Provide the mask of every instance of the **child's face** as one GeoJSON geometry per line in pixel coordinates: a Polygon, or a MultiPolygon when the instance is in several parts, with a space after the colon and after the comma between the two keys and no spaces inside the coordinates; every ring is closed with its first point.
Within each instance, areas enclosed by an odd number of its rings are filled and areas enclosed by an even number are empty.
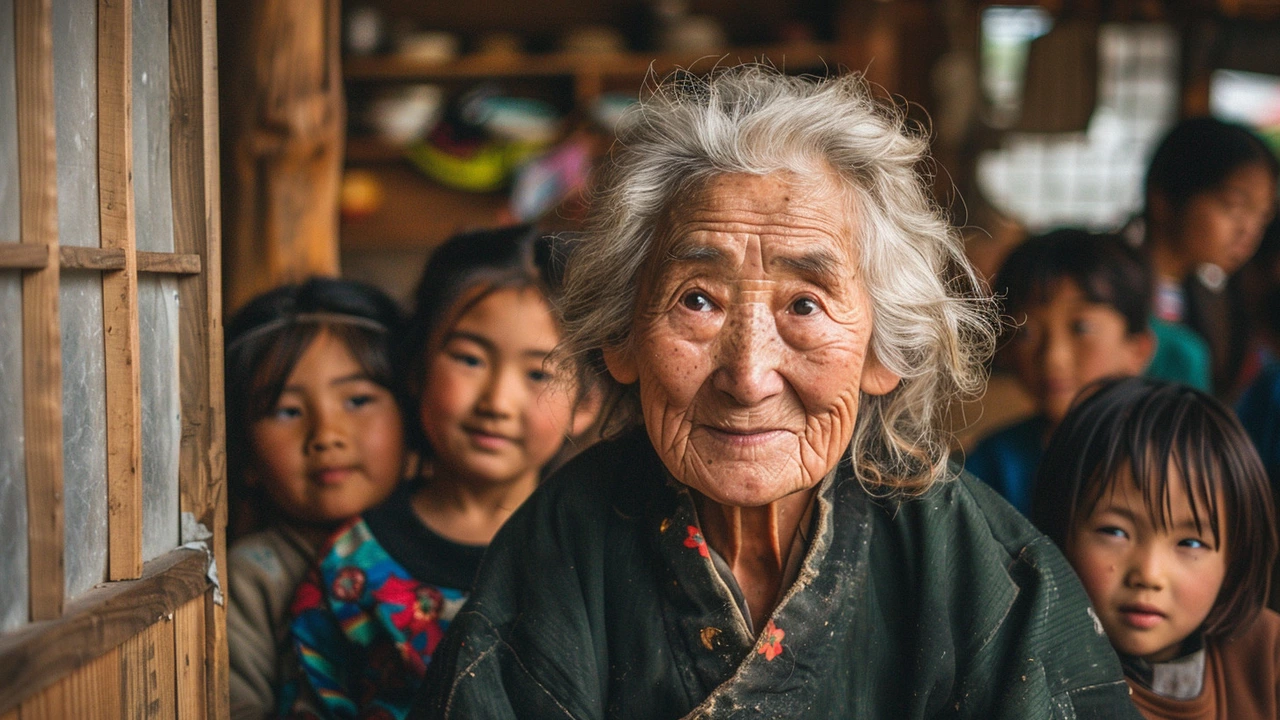
{"type": "Polygon", "coordinates": [[[400,411],[390,391],[369,379],[345,345],[324,329],[308,346],[285,381],[285,389],[270,414],[253,422],[249,431],[254,452],[250,482],[259,483],[278,508],[296,521],[308,524],[331,525],[358,515],[388,497],[401,477],[404,457],[403,429],[400,411]]]}
{"type": "MultiPolygon", "coordinates": [[[[1081,580],[1112,645],[1123,654],[1141,657],[1150,662],[1162,662],[1178,657],[1181,642],[1200,627],[1213,607],[1226,572],[1226,549],[1215,545],[1206,518],[1201,518],[1203,532],[1197,532],[1186,493],[1176,475],[1171,469],[1169,484],[1171,514],[1167,530],[1162,530],[1148,515],[1141,492],[1134,486],[1127,469],[1115,479],[1112,489],[1105,491],[1093,513],[1075,526],[1068,539],[1066,554],[1081,580]]],[[[1220,537],[1225,537],[1225,518],[1220,518],[1220,537]]]]}
{"type": "Polygon", "coordinates": [[[495,290],[466,312],[440,341],[440,349],[428,363],[426,383],[420,401],[420,422],[435,454],[434,462],[437,475],[466,482],[501,484],[536,481],[540,468],[556,454],[567,435],[572,433],[574,397],[570,383],[555,377],[557,369],[544,362],[561,337],[547,303],[536,289],[508,289],[495,290]]]}
{"type": "Polygon", "coordinates": [[[1074,280],[1063,279],[1052,285],[1045,301],[1028,307],[1023,317],[1014,318],[1023,323],[1017,330],[1010,347],[1019,380],[1035,399],[1039,410],[1054,425],[1062,419],[1080,388],[1097,379],[1118,375],[1136,375],[1144,369],[1152,353],[1153,341],[1148,333],[1129,334],[1123,316],[1109,305],[1089,301],[1074,280]]]}
{"type": "Polygon", "coordinates": [[[1264,230],[1274,213],[1276,185],[1262,165],[1248,165],[1230,174],[1220,188],[1195,195],[1188,201],[1179,218],[1176,230],[1177,244],[1193,268],[1204,263],[1214,263],[1230,274],[1236,272],[1256,251],[1264,230]]]}

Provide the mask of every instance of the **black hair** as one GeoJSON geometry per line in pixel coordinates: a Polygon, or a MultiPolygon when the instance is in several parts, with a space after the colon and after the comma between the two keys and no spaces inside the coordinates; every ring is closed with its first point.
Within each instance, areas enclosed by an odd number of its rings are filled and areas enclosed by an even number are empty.
{"type": "MultiPolygon", "coordinates": [[[[462,232],[449,238],[433,252],[426,265],[416,290],[414,309],[399,350],[400,364],[415,409],[420,403],[425,384],[425,374],[442,330],[495,291],[512,288],[535,288],[551,305],[562,275],[565,253],[561,242],[526,225],[462,232]]],[[[414,421],[406,435],[410,447],[418,453],[420,462],[430,460],[435,455],[418,421],[414,421]]]]}
{"type": "Polygon", "coordinates": [[[1064,279],[1074,281],[1089,302],[1108,305],[1124,317],[1128,335],[1145,332],[1149,326],[1153,289],[1152,271],[1144,256],[1117,235],[1092,233],[1077,229],[1059,229],[1027,240],[1012,251],[1002,265],[993,282],[993,290],[1004,297],[1005,312],[1011,314],[1023,312],[1030,306],[1048,301],[1057,284],[1064,279]]]}
{"type": "MultiPolygon", "coordinates": [[[[276,406],[291,371],[311,343],[324,329],[344,344],[369,379],[391,391],[408,426],[407,399],[397,379],[391,340],[401,332],[402,316],[394,301],[376,287],[353,281],[319,277],[273,289],[254,298],[228,321],[225,334],[225,367],[227,460],[233,511],[246,511],[241,501],[255,502],[254,493],[247,485],[245,474],[253,457],[248,427],[276,406]]],[[[232,524],[241,531],[252,523],[232,524]]]]}
{"type": "Polygon", "coordinates": [[[1084,390],[1052,436],[1036,474],[1031,520],[1065,552],[1074,527],[1090,515],[1116,480],[1126,473],[1143,496],[1149,519],[1166,530],[1171,514],[1170,483],[1182,484],[1200,533],[1206,523],[1217,546],[1226,553],[1227,569],[1221,591],[1201,630],[1207,638],[1228,637],[1249,625],[1264,607],[1277,548],[1272,492],[1258,454],[1232,412],[1212,396],[1184,385],[1146,378],[1100,380],[1084,390]],[[1226,519],[1225,541],[1219,518],[1226,519]]]}
{"type": "Polygon", "coordinates": [[[1235,172],[1245,166],[1258,165],[1264,167],[1273,179],[1280,175],[1280,162],[1262,140],[1247,127],[1209,117],[1196,117],[1182,120],[1167,133],[1156,148],[1147,172],[1145,182],[1148,213],[1153,195],[1161,195],[1176,213],[1181,211],[1194,196],[1217,189],[1235,172]]]}

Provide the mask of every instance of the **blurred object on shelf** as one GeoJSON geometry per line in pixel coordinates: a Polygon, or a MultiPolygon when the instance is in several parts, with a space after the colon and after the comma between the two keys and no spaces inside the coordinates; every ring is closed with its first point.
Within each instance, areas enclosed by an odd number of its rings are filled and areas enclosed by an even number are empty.
{"type": "Polygon", "coordinates": [[[444,94],[439,86],[428,84],[414,84],[400,87],[376,98],[370,106],[367,115],[367,123],[385,141],[394,145],[405,145],[420,139],[440,120],[444,105],[444,94]]]}
{"type": "Polygon", "coordinates": [[[513,33],[505,32],[492,32],[481,37],[477,45],[475,54],[487,57],[516,57],[524,54],[524,45],[519,36],[513,33]]]}
{"type": "Polygon", "coordinates": [[[534,220],[568,196],[582,191],[586,186],[591,168],[591,142],[589,138],[579,135],[569,139],[551,151],[530,161],[517,171],[511,193],[510,205],[512,214],[517,221],[524,222],[534,220]]]}
{"type": "Polygon", "coordinates": [[[719,52],[728,46],[727,36],[721,23],[711,16],[689,14],[687,0],[654,0],[652,12],[654,17],[656,36],[656,48],[664,52],[681,53],[719,52]]]}
{"type": "Polygon", "coordinates": [[[358,221],[375,213],[382,208],[384,197],[384,190],[381,182],[374,173],[362,170],[349,170],[344,173],[340,191],[340,209],[341,217],[344,222],[358,221]]]}
{"type": "Polygon", "coordinates": [[[562,51],[570,53],[593,54],[612,54],[621,53],[626,50],[626,42],[621,32],[614,28],[606,25],[585,25],[572,28],[562,38],[560,44],[562,51]]]}
{"type": "Polygon", "coordinates": [[[589,109],[590,118],[601,130],[612,135],[617,133],[620,124],[625,121],[627,111],[638,102],[637,96],[633,94],[615,93],[604,93],[593,101],[589,109]]]}
{"type": "Polygon", "coordinates": [[[353,8],[346,14],[344,32],[345,48],[354,55],[371,55],[382,51],[387,41],[387,29],[384,15],[373,6],[361,5],[353,8]]]}
{"type": "Polygon", "coordinates": [[[551,104],[535,99],[497,95],[480,98],[463,112],[472,113],[469,119],[482,127],[495,138],[521,144],[545,146],[555,141],[560,132],[560,118],[551,104]]]}
{"type": "Polygon", "coordinates": [[[443,31],[426,31],[409,33],[400,37],[397,43],[397,56],[405,60],[427,64],[443,64],[456,59],[459,53],[460,42],[457,36],[443,31]]]}

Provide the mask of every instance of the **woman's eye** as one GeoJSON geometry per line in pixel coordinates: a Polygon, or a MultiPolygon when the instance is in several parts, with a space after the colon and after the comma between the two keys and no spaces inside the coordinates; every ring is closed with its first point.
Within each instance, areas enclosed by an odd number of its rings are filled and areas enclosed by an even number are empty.
{"type": "Polygon", "coordinates": [[[811,298],[799,298],[792,303],[791,308],[791,312],[800,316],[807,316],[818,312],[820,308],[816,301],[811,298]]]}
{"type": "Polygon", "coordinates": [[[714,306],[709,297],[704,293],[700,291],[690,291],[683,295],[680,300],[681,305],[690,310],[696,312],[706,312],[712,310],[714,306]]]}

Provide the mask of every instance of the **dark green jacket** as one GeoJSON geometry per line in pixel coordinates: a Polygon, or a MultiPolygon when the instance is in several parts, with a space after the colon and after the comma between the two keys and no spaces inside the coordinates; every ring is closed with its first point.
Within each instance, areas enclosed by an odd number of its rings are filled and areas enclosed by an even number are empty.
{"type": "Polygon", "coordinates": [[[672,484],[642,431],[588,450],[547,483],[514,515],[490,547],[471,598],[435,655],[414,715],[429,718],[631,718],[642,720],[683,717],[838,718],[1135,718],[1117,659],[1092,616],[1085,594],[1058,550],[1004,501],[968,475],[941,484],[919,499],[899,503],[873,500],[844,467],[820,490],[813,539],[799,576],[760,637],[751,637],[731,594],[705,554],[688,491],[672,484]]]}

